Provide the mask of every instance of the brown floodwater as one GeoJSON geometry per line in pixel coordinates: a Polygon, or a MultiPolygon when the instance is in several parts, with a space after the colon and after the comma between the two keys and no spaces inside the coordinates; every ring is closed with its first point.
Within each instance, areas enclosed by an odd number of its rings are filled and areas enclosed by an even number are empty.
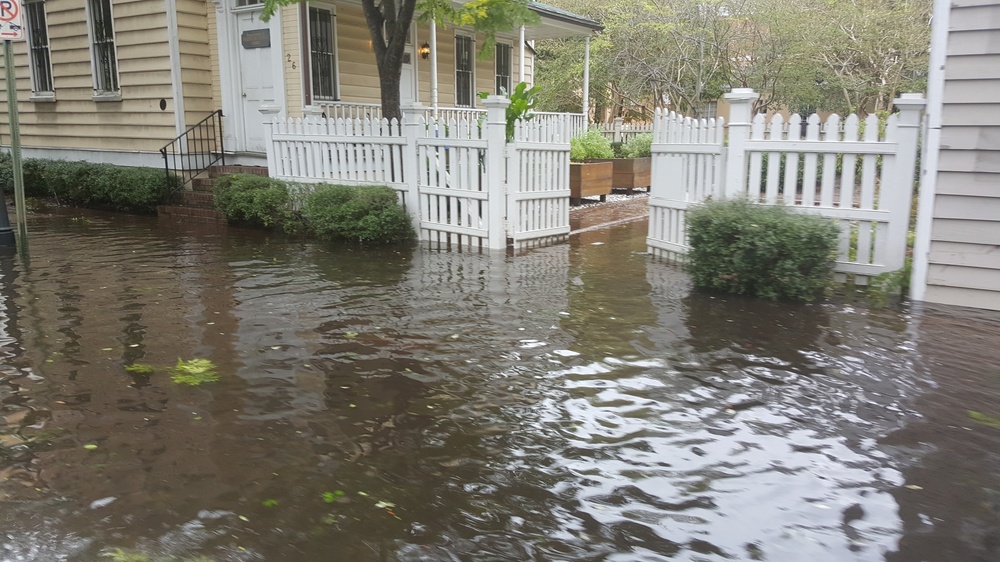
{"type": "Polygon", "coordinates": [[[897,304],[875,309],[859,298],[839,297],[804,306],[694,293],[683,270],[644,255],[645,221],[583,233],[566,244],[513,256],[436,251],[418,247],[370,250],[270,236],[254,231],[199,226],[74,210],[60,210],[30,218],[31,258],[0,257],[0,561],[95,561],[116,550],[157,559],[236,561],[636,561],[669,560],[869,561],[1000,561],[1000,313],[897,304]],[[216,364],[222,380],[194,387],[172,383],[168,367],[198,357],[216,364]],[[149,376],[124,370],[135,363],[156,367],[149,376]]]}

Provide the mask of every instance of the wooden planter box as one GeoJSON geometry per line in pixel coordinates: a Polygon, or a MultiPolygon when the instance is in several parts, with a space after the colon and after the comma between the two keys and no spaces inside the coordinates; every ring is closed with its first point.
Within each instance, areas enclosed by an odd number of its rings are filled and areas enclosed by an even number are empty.
{"type": "Polygon", "coordinates": [[[613,164],[609,161],[599,162],[570,163],[570,200],[572,205],[579,205],[582,198],[599,196],[602,202],[606,200],[606,196],[612,192],[613,164]]]}
{"type": "Polygon", "coordinates": [[[621,158],[596,160],[600,162],[613,162],[613,170],[612,187],[616,189],[626,189],[630,191],[639,188],[644,188],[648,191],[651,184],[651,157],[645,157],[641,158],[621,158]]]}

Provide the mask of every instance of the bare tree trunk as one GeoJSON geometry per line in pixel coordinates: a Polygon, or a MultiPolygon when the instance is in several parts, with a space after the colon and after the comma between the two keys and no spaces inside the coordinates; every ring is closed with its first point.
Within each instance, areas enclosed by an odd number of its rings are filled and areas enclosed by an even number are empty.
{"type": "Polygon", "coordinates": [[[403,54],[406,39],[414,14],[416,0],[392,0],[381,0],[378,5],[375,0],[362,0],[363,10],[370,33],[379,75],[380,90],[383,117],[387,119],[401,119],[402,115],[400,105],[400,86],[403,54]]]}

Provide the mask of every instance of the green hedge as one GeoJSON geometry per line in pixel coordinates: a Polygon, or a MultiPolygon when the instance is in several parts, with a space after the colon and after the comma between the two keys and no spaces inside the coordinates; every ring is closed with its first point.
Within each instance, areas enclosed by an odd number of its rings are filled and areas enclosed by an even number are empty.
{"type": "Polygon", "coordinates": [[[281,225],[287,221],[291,214],[291,201],[287,187],[284,182],[266,177],[248,174],[236,174],[221,177],[215,180],[213,187],[215,205],[224,218],[232,222],[253,226],[268,227],[281,225]]]}
{"type": "Polygon", "coordinates": [[[351,186],[320,184],[313,187],[308,195],[301,199],[301,211],[296,210],[296,200],[286,182],[259,176],[244,174],[236,174],[216,179],[214,186],[215,202],[218,209],[227,220],[243,224],[267,228],[282,228],[288,233],[305,231],[324,239],[352,241],[368,244],[384,244],[410,240],[415,236],[410,218],[399,203],[396,191],[386,186],[351,186]]]}
{"type": "Polygon", "coordinates": [[[321,186],[308,197],[302,210],[307,226],[320,237],[326,239],[338,239],[381,244],[410,240],[416,237],[410,218],[399,204],[397,192],[388,186],[321,186]]]}
{"type": "MultiPolygon", "coordinates": [[[[178,186],[176,177],[168,182],[164,170],[156,168],[127,167],[78,161],[69,161],[38,159],[24,159],[23,164],[24,188],[26,196],[39,197],[55,197],[59,202],[78,206],[136,213],[154,213],[157,205],[164,203],[178,186]]],[[[1,154],[0,159],[0,185],[6,193],[13,193],[13,178],[12,163],[9,154],[1,154]]]]}
{"type": "Polygon", "coordinates": [[[816,216],[796,213],[779,206],[763,206],[740,200],[707,201],[691,209],[686,217],[690,250],[687,267],[696,287],[770,299],[809,301],[818,297],[832,282],[833,258],[840,230],[834,221],[816,216]]]}

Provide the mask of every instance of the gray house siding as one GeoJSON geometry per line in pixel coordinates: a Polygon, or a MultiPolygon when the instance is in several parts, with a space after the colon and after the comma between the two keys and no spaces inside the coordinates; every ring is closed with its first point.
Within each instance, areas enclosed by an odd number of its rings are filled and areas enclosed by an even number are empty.
{"type": "Polygon", "coordinates": [[[958,0],[951,3],[941,113],[940,146],[930,238],[924,301],[1000,310],[1000,2],[983,0],[958,0]]]}

